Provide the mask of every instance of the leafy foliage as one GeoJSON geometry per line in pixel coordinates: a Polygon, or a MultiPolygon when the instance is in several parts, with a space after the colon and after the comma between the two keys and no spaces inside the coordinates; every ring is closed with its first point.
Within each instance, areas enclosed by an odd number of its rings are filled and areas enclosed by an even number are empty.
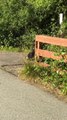
{"type": "Polygon", "coordinates": [[[22,77],[24,73],[24,76],[25,74],[27,78],[32,80],[32,78],[34,82],[37,81],[39,82],[40,80],[41,84],[45,84],[46,83],[51,85],[53,89],[57,89],[61,91],[64,95],[67,95],[67,70],[65,70],[65,66],[66,68],[67,66],[65,65],[63,70],[62,65],[60,68],[58,67],[59,63],[58,62],[54,62],[53,61],[52,66],[47,67],[43,67],[39,66],[38,65],[33,63],[33,65],[31,61],[28,61],[25,65],[24,69],[21,71],[22,77]]]}
{"type": "Polygon", "coordinates": [[[33,40],[34,41],[35,37],[34,39],[35,34],[46,34],[54,36],[57,35],[59,29],[59,35],[60,33],[60,29],[64,32],[64,38],[66,35],[66,28],[64,26],[66,26],[67,13],[66,4],[67,6],[67,1],[65,0],[33,0],[35,1],[31,0],[0,0],[0,46],[3,45],[7,46],[11,46],[18,47],[16,46],[26,47],[30,47],[30,42],[31,44],[33,40]],[[63,26],[61,29],[59,25],[59,13],[62,12],[64,13],[64,25],[61,26],[63,26]]]}
{"type": "Polygon", "coordinates": [[[54,60],[50,58],[45,58],[45,57],[43,58],[41,57],[42,62],[44,62],[50,65],[49,67],[42,67],[37,64],[37,61],[36,64],[33,60],[33,63],[31,60],[25,63],[24,71],[23,69],[25,75],[30,78],[35,80],[39,79],[37,80],[41,81],[41,84],[45,84],[46,83],[51,85],[52,87],[52,88],[60,90],[63,94],[67,95],[67,53],[66,55],[67,51],[67,48],[65,47],[52,46],[46,45],[46,47],[48,50],[52,50],[53,52],[53,50],[59,54],[57,55],[61,55],[62,57],[62,59],[60,60],[54,60]],[[66,62],[64,61],[65,59],[66,61],[66,62]]]}

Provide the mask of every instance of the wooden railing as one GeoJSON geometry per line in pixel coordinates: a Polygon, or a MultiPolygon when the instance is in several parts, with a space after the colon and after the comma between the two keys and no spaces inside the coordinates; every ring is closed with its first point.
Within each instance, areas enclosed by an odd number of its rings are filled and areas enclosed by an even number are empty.
{"type": "MultiPolygon", "coordinates": [[[[59,46],[67,47],[67,39],[63,38],[54,37],[41,35],[36,35],[35,42],[35,59],[40,59],[38,58],[43,57],[50,58],[56,60],[61,60],[62,59],[62,55],[57,56],[59,55],[55,55],[56,53],[52,51],[44,50],[40,48],[40,44],[43,44],[41,43],[46,44],[47,44],[59,46]]],[[[48,66],[50,65],[42,62],[40,62],[37,64],[44,66],[48,66]]],[[[67,55],[65,61],[66,63],[67,60],[67,55]]]]}

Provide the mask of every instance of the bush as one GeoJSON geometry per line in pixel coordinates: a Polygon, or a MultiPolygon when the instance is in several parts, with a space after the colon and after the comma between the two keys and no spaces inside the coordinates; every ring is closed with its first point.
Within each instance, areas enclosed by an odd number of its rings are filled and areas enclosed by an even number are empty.
{"type": "Polygon", "coordinates": [[[26,63],[24,68],[21,73],[22,77],[24,73],[25,77],[26,75],[26,78],[24,78],[29,80],[30,78],[32,82],[33,79],[34,83],[36,80],[36,82],[40,82],[41,84],[45,84],[46,83],[51,85],[53,89],[57,89],[61,91],[64,95],[67,95],[67,75],[66,71],[58,68],[58,64],[57,67],[55,63],[54,62],[54,66],[51,67],[51,65],[48,69],[47,67],[45,68],[46,67],[41,67],[33,63],[33,65],[31,61],[27,62],[29,63],[26,63]]]}
{"type": "Polygon", "coordinates": [[[60,90],[62,93],[67,95],[67,62],[64,62],[64,59],[66,59],[67,48],[65,47],[60,47],[56,48],[58,47],[55,48],[55,46],[48,46],[50,45],[46,46],[48,50],[52,50],[53,51],[55,50],[56,53],[57,51],[59,56],[61,52],[62,58],[62,60],[54,60],[50,58],[43,58],[43,60],[41,61],[48,63],[46,64],[50,64],[50,66],[48,67],[43,67],[36,65],[38,64],[34,62],[36,61],[31,60],[25,63],[25,64],[24,71],[23,69],[25,75],[29,78],[33,79],[34,81],[38,79],[39,82],[40,80],[41,84],[45,84],[46,83],[51,85],[52,87],[52,88],[60,90]]]}
{"type": "Polygon", "coordinates": [[[67,38],[67,22],[65,22],[67,21],[63,22],[59,30],[57,35],[60,37],[61,37],[65,38],[63,37],[67,38]]]}
{"type": "MultiPolygon", "coordinates": [[[[30,43],[32,43],[32,40],[33,42],[35,38],[34,35],[37,34],[45,34],[49,35],[56,36],[60,27],[59,24],[59,13],[62,12],[63,12],[65,17],[64,18],[66,21],[66,14],[67,10],[66,7],[66,2],[65,0],[59,1],[61,0],[34,0],[36,1],[30,0],[23,0],[25,1],[19,0],[20,1],[16,0],[0,0],[0,47],[1,45],[6,46],[15,46],[13,47],[22,46],[20,47],[24,46],[29,47],[30,43]]],[[[66,29],[67,28],[63,27],[64,30],[63,30],[65,34],[66,29]]],[[[65,25],[66,27],[66,24],[65,25]]]]}

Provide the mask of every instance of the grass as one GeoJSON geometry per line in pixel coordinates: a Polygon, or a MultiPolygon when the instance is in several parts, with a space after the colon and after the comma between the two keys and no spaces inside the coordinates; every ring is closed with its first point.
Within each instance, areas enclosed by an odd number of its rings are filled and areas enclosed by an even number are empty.
{"type": "Polygon", "coordinates": [[[15,48],[11,46],[9,47],[4,46],[6,47],[2,46],[0,46],[0,51],[4,51],[5,53],[5,51],[14,52],[19,52],[21,50],[19,48],[15,47],[15,48]]]}
{"type": "Polygon", "coordinates": [[[7,52],[5,51],[12,52],[23,52],[27,54],[31,51],[28,49],[18,47],[14,47],[10,46],[9,47],[5,46],[0,46],[0,51],[7,52]]]}

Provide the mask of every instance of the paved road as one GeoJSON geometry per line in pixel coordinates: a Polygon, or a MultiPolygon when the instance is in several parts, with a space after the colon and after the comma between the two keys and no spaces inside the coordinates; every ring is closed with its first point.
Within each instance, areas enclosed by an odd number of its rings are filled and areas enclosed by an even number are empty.
{"type": "Polygon", "coordinates": [[[22,64],[23,60],[24,60],[25,54],[21,53],[17,52],[19,53],[13,52],[0,52],[0,66],[3,65],[10,65],[14,64],[12,65],[17,64],[22,64]]]}
{"type": "Polygon", "coordinates": [[[16,52],[0,52],[0,68],[5,69],[7,71],[8,71],[13,74],[17,76],[17,69],[21,68],[23,66],[26,55],[27,54],[16,52]]]}
{"type": "Polygon", "coordinates": [[[44,92],[37,88],[24,82],[20,80],[16,77],[15,76],[8,73],[0,69],[0,120],[67,120],[67,104],[59,100],[52,95],[46,92],[44,92]]]}

